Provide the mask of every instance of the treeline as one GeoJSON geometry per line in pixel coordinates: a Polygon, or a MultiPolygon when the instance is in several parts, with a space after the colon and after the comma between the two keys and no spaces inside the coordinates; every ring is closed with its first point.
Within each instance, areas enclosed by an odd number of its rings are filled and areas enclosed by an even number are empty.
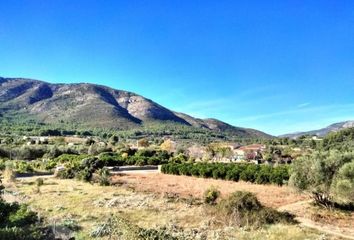
{"type": "Polygon", "coordinates": [[[218,132],[186,125],[175,123],[177,122],[154,122],[142,125],[129,130],[106,128],[98,128],[88,127],[70,122],[46,123],[39,122],[33,119],[9,117],[7,118],[0,119],[0,131],[3,135],[36,136],[63,136],[76,135],[84,137],[87,136],[96,136],[106,140],[116,135],[120,140],[124,141],[128,140],[146,138],[150,140],[160,139],[163,137],[169,137],[180,141],[204,144],[220,141],[230,141],[239,142],[245,144],[264,141],[266,139],[246,138],[245,136],[228,131],[218,132]]]}
{"type": "Polygon", "coordinates": [[[220,163],[170,163],[162,166],[161,171],[166,174],[182,175],[227,180],[237,181],[241,180],[243,181],[261,184],[273,184],[282,185],[289,180],[289,167],[285,165],[281,165],[274,167],[267,165],[241,164],[236,164],[228,163],[230,164],[220,163]]]}
{"type": "Polygon", "coordinates": [[[334,149],[342,151],[351,151],[354,147],[354,128],[347,128],[341,130],[337,132],[332,132],[323,137],[322,140],[315,140],[311,138],[314,136],[308,135],[303,135],[296,139],[284,138],[276,138],[265,140],[262,142],[267,145],[274,146],[280,145],[293,147],[308,148],[315,150],[323,151],[334,150],[334,149]]]}
{"type": "Polygon", "coordinates": [[[75,178],[86,181],[90,181],[95,173],[107,166],[114,166],[137,165],[156,165],[165,164],[169,161],[174,159],[171,154],[165,151],[149,150],[141,150],[137,151],[127,148],[125,152],[116,153],[110,152],[102,153],[95,157],[87,155],[75,155],[65,154],[58,157],[47,162],[45,162],[45,166],[50,170],[59,165],[64,165],[66,168],[59,172],[59,177],[64,178],[75,178]]]}
{"type": "Polygon", "coordinates": [[[319,146],[319,150],[326,150],[335,149],[343,151],[349,151],[353,149],[354,147],[354,128],[348,128],[337,132],[334,132],[330,133],[324,138],[319,146]]]}
{"type": "Polygon", "coordinates": [[[137,165],[142,166],[145,165],[158,165],[165,164],[171,159],[173,155],[167,151],[159,150],[142,149],[137,151],[132,149],[126,149],[118,153],[112,152],[108,152],[102,153],[98,155],[98,159],[104,162],[108,166],[114,166],[137,165]]]}
{"type": "Polygon", "coordinates": [[[63,154],[79,154],[88,152],[88,147],[74,146],[75,147],[59,146],[51,146],[0,146],[0,158],[22,160],[33,160],[43,158],[54,158],[59,156],[63,154]]]}

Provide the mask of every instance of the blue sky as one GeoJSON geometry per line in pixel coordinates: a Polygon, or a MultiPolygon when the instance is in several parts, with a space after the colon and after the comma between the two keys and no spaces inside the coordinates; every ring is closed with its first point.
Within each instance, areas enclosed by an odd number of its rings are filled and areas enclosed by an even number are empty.
{"type": "Polygon", "coordinates": [[[101,84],[138,93],[174,110],[184,112],[197,117],[214,117],[237,126],[256,128],[275,135],[290,132],[314,129],[339,121],[354,119],[354,1],[299,1],[265,1],[261,0],[241,1],[192,1],[188,0],[164,1],[142,1],[44,0],[13,1],[3,0],[0,4],[1,19],[0,24],[0,77],[26,77],[55,82],[88,82],[101,84]]]}

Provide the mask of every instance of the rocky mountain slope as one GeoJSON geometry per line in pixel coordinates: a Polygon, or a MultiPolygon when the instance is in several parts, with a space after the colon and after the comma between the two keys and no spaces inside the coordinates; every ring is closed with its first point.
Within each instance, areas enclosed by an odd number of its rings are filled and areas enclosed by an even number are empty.
{"type": "Polygon", "coordinates": [[[330,125],[326,127],[321,129],[304,132],[300,132],[287,134],[279,136],[282,137],[297,138],[304,135],[309,135],[313,136],[315,135],[321,137],[325,136],[326,135],[331,132],[335,132],[339,131],[343,129],[354,127],[354,121],[346,121],[342,122],[336,123],[330,125]]]}
{"type": "Polygon", "coordinates": [[[127,129],[140,126],[141,124],[151,122],[171,122],[179,124],[221,132],[226,131],[242,137],[268,137],[270,136],[258,130],[235,127],[215,119],[198,119],[182,113],[174,112],[148,99],[134,93],[120,90],[116,90],[108,87],[94,84],[81,83],[75,84],[53,84],[37,80],[18,78],[0,78],[0,116],[22,116],[37,120],[46,123],[74,122],[89,127],[99,127],[119,129],[127,129]]]}

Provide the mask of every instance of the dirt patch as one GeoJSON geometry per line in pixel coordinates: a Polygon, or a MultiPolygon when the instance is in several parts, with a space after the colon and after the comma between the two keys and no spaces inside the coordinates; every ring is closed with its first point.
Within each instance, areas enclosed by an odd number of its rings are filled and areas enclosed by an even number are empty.
{"type": "Polygon", "coordinates": [[[296,215],[297,216],[296,220],[303,226],[314,229],[324,233],[330,234],[337,237],[346,239],[354,239],[354,213],[347,212],[336,210],[331,210],[325,209],[311,205],[311,201],[304,201],[284,206],[278,210],[287,211],[296,215]]]}
{"type": "Polygon", "coordinates": [[[212,186],[217,187],[221,192],[222,196],[226,196],[235,191],[247,191],[255,193],[259,199],[265,206],[277,208],[300,201],[304,201],[308,198],[304,195],[295,192],[290,188],[285,186],[281,187],[273,185],[259,185],[250,183],[229,181],[182,176],[169,175],[158,173],[151,173],[149,174],[139,174],[119,175],[112,177],[113,183],[125,184],[134,187],[135,190],[145,192],[151,192],[160,194],[171,193],[177,194],[178,196],[187,198],[192,196],[194,197],[201,198],[205,190],[212,186]]]}

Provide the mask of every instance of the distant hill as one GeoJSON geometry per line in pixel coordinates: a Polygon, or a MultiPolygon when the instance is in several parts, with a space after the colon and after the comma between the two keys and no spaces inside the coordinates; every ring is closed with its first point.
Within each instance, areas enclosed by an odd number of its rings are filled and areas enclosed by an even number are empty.
{"type": "Polygon", "coordinates": [[[326,135],[331,132],[337,132],[341,130],[349,128],[354,127],[354,121],[345,121],[343,122],[335,123],[326,127],[321,129],[304,132],[300,132],[287,134],[279,136],[280,137],[298,138],[299,137],[305,135],[317,136],[322,137],[326,135]]]}
{"type": "Polygon", "coordinates": [[[137,94],[125,91],[113,89],[105,86],[85,83],[71,84],[52,84],[47,82],[36,80],[20,78],[0,78],[0,117],[15,116],[27,117],[45,123],[53,123],[58,124],[62,123],[73,122],[89,128],[110,128],[120,130],[126,130],[138,127],[145,123],[172,123],[189,126],[196,128],[206,129],[216,132],[226,132],[234,135],[238,137],[253,138],[267,138],[271,136],[258,130],[236,127],[215,119],[199,119],[185,114],[172,111],[156,103],[151,100],[137,94]]]}

